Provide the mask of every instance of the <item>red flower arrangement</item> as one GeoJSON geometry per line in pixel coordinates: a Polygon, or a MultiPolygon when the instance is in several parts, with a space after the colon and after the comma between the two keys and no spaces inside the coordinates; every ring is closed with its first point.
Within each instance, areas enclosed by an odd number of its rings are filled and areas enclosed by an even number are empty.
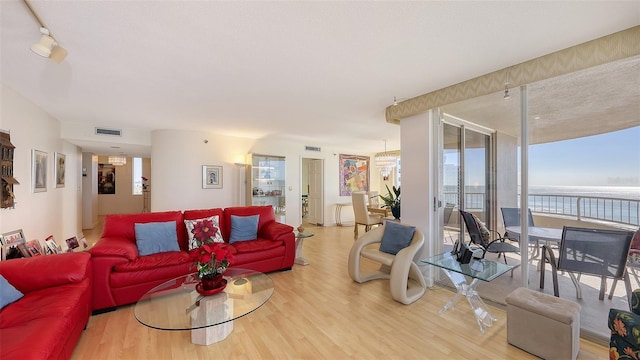
{"type": "Polygon", "coordinates": [[[194,267],[196,268],[198,278],[211,278],[217,275],[223,274],[233,261],[233,257],[226,244],[213,242],[214,238],[219,229],[214,226],[212,220],[203,220],[196,223],[192,232],[198,246],[189,252],[189,256],[194,262],[194,267]]]}

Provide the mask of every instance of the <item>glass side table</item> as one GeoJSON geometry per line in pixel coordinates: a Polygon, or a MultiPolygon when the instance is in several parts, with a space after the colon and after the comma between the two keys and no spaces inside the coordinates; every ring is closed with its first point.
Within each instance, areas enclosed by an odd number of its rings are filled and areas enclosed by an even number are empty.
{"type": "Polygon", "coordinates": [[[421,262],[441,268],[445,274],[453,284],[457,290],[456,294],[440,311],[440,315],[453,307],[462,296],[466,297],[473,311],[481,333],[485,332],[486,328],[491,327],[497,319],[491,314],[488,308],[477,292],[476,288],[480,280],[489,282],[501,275],[513,269],[513,266],[485,259],[472,259],[469,264],[460,264],[450,252],[446,252],[426,259],[422,259],[421,262]],[[465,276],[467,276],[473,279],[469,285],[465,276]]]}

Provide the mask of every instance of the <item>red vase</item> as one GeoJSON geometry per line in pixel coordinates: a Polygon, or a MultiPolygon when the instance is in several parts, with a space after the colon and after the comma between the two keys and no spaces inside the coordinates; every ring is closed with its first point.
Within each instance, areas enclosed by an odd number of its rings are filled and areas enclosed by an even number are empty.
{"type": "Polygon", "coordinates": [[[222,286],[223,282],[223,274],[219,274],[212,277],[204,277],[201,279],[202,289],[206,291],[216,289],[222,286]]]}

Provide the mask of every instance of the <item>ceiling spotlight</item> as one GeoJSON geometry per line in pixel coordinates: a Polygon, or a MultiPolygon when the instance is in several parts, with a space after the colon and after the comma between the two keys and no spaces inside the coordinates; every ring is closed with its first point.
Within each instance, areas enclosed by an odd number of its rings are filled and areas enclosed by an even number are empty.
{"type": "Polygon", "coordinates": [[[396,97],[394,96],[393,106],[397,106],[398,105],[396,97]]]}
{"type": "Polygon", "coordinates": [[[503,99],[508,100],[512,97],[510,95],[509,93],[508,84],[510,83],[506,82],[505,83],[505,87],[503,99]]]}
{"type": "Polygon", "coordinates": [[[50,35],[48,29],[41,26],[40,31],[42,35],[39,41],[31,46],[31,50],[37,54],[43,57],[49,58],[52,52],[52,49],[57,45],[54,39],[50,35]]]}

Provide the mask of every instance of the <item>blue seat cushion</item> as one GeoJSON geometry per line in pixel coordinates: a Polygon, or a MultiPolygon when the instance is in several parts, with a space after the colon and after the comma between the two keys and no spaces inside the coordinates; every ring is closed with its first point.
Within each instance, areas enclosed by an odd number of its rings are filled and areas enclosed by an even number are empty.
{"type": "Polygon", "coordinates": [[[415,231],[415,226],[402,225],[394,221],[388,221],[385,222],[384,231],[379,250],[383,252],[395,255],[401,250],[408,246],[411,242],[415,231]]]}

